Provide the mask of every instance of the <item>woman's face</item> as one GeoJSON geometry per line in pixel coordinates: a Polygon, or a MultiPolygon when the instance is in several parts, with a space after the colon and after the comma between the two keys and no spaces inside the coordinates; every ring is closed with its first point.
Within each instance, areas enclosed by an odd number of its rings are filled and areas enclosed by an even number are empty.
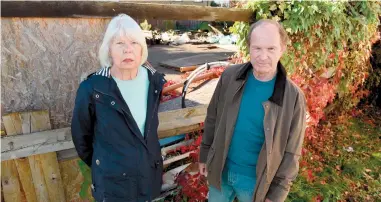
{"type": "Polygon", "coordinates": [[[110,53],[112,60],[113,67],[119,68],[123,70],[129,70],[138,68],[140,66],[142,57],[142,48],[138,42],[127,36],[123,35],[124,36],[116,36],[112,41],[110,47],[110,53]]]}

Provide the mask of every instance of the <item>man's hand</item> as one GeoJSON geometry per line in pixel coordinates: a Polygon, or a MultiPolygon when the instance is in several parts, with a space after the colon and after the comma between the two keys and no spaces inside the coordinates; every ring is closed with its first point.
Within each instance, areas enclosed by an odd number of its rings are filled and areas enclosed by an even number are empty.
{"type": "Polygon", "coordinates": [[[265,202],[273,202],[271,200],[267,199],[266,198],[265,202]]]}
{"type": "Polygon", "coordinates": [[[206,177],[208,173],[207,171],[206,164],[204,163],[199,163],[199,170],[200,174],[205,176],[206,177]]]}

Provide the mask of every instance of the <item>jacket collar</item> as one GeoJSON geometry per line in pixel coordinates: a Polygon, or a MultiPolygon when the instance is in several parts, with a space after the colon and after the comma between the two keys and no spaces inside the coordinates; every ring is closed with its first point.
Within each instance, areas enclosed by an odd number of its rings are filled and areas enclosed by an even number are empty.
{"type": "MultiPolygon", "coordinates": [[[[270,101],[276,104],[281,107],[282,107],[285,89],[286,82],[287,78],[287,74],[285,69],[282,64],[278,61],[277,68],[277,72],[275,84],[273,93],[269,100],[270,101]]],[[[244,64],[239,68],[236,76],[236,80],[243,80],[247,78],[248,71],[253,69],[252,64],[249,62],[244,64]]]]}
{"type": "MultiPolygon", "coordinates": [[[[111,78],[111,67],[106,67],[102,68],[94,74],[97,75],[104,76],[108,78],[111,78]]],[[[148,70],[152,74],[150,75],[154,75],[156,71],[149,63],[144,63],[142,66],[148,70]]]]}

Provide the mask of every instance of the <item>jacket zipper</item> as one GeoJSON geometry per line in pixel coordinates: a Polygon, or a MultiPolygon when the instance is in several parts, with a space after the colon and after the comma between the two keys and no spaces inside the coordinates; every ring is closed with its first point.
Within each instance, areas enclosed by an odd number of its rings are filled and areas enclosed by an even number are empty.
{"type": "MultiPolygon", "coordinates": [[[[151,120],[153,119],[155,113],[154,113],[156,110],[158,105],[157,103],[160,97],[161,91],[162,90],[158,91],[158,94],[156,100],[154,102],[155,106],[153,111],[152,113],[151,120]]],[[[147,129],[147,135],[146,135],[147,137],[150,131],[151,122],[153,121],[150,121],[148,126],[147,129]]]]}
{"type": "MultiPolygon", "coordinates": [[[[151,117],[151,120],[153,119],[155,113],[153,112],[155,112],[157,108],[157,104],[156,104],[160,96],[159,95],[157,99],[156,97],[156,101],[154,102],[155,106],[151,117]]],[[[150,121],[148,126],[147,129],[147,135],[146,135],[147,137],[150,131],[151,122],[153,121],[150,121]]]]}

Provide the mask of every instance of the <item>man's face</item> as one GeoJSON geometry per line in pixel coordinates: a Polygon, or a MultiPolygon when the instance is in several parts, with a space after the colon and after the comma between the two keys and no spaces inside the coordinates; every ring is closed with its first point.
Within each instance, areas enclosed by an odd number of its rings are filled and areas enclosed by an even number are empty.
{"type": "Polygon", "coordinates": [[[279,30],[275,25],[269,24],[262,24],[254,29],[251,35],[250,42],[250,59],[254,69],[255,73],[263,75],[271,74],[275,74],[277,68],[277,64],[283,54],[285,50],[285,46],[281,42],[279,30]]]}

